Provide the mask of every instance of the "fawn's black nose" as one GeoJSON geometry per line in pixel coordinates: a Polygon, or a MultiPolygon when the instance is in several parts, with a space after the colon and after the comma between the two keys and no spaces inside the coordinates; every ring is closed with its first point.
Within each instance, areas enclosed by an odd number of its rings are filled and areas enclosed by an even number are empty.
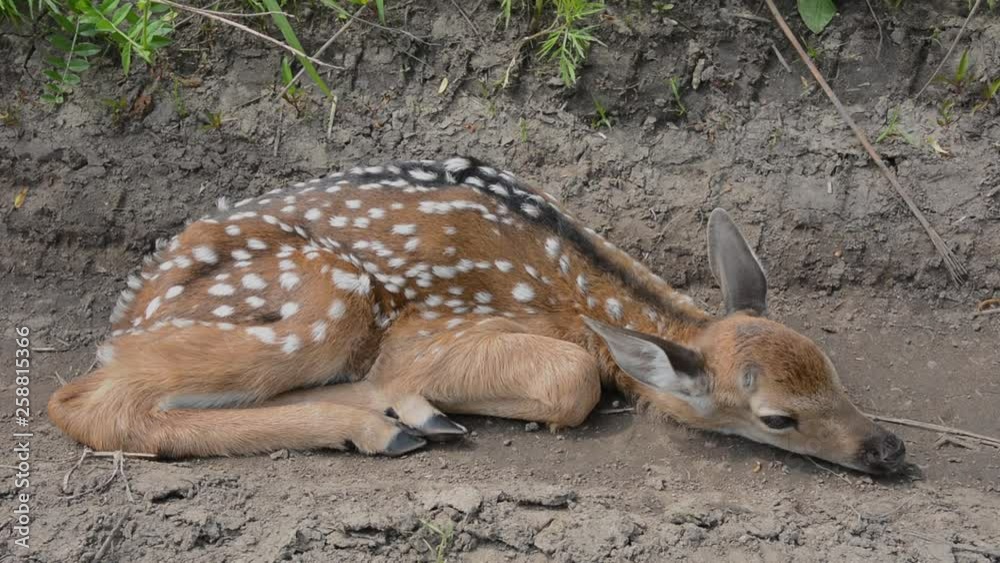
{"type": "Polygon", "coordinates": [[[904,466],[906,450],[904,442],[894,434],[881,428],[863,441],[858,455],[860,464],[869,471],[873,473],[883,474],[896,472],[904,466]]]}

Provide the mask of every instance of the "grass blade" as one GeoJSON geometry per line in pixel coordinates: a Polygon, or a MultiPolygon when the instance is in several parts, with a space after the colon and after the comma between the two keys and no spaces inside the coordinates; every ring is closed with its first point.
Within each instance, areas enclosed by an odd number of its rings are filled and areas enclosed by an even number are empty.
{"type": "MultiPolygon", "coordinates": [[[[288,44],[299,52],[305,53],[305,52],[287,19],[282,12],[276,0],[262,0],[271,14],[274,22],[281,32],[288,44]]],[[[327,97],[332,97],[332,93],[310,60],[303,56],[297,56],[305,71],[327,97]]]]}

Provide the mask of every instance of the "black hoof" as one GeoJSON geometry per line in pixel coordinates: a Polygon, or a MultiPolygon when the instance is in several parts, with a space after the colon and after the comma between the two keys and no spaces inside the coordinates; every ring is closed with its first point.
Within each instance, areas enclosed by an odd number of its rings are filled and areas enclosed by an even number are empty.
{"type": "Polygon", "coordinates": [[[396,435],[391,440],[382,453],[385,455],[394,457],[403,455],[418,449],[426,445],[427,441],[422,437],[405,428],[400,428],[396,435]]]}
{"type": "Polygon", "coordinates": [[[439,442],[456,440],[465,436],[469,432],[465,427],[455,422],[443,414],[435,414],[416,429],[425,437],[429,440],[439,442]]]}

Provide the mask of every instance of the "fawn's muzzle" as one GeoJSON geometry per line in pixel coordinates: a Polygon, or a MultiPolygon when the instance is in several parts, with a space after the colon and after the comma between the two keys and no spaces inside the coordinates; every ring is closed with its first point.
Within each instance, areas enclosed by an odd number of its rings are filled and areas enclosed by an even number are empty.
{"type": "Polygon", "coordinates": [[[906,450],[904,442],[894,434],[880,428],[864,440],[858,453],[858,461],[861,466],[872,473],[885,474],[897,472],[905,466],[905,458],[906,450]]]}

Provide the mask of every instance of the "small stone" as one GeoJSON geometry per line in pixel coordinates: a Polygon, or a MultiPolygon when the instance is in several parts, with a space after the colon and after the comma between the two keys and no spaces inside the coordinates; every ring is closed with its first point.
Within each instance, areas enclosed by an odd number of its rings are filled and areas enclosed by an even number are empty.
{"type": "Polygon", "coordinates": [[[286,449],[281,449],[270,454],[269,456],[272,460],[287,459],[289,458],[289,451],[286,449]]]}
{"type": "Polygon", "coordinates": [[[525,431],[528,432],[535,432],[539,430],[540,429],[540,425],[536,422],[530,422],[525,425],[525,431]]]}
{"type": "Polygon", "coordinates": [[[508,447],[512,445],[512,440],[510,439],[505,439],[503,443],[504,446],[508,446],[508,447]]]}

